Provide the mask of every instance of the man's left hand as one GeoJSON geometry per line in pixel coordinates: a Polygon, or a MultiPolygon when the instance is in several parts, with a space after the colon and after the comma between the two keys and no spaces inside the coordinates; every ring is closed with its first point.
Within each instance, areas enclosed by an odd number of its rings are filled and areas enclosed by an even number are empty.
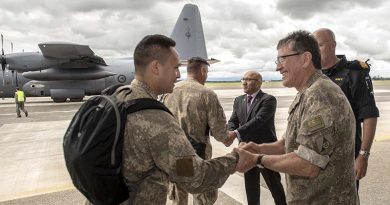
{"type": "Polygon", "coordinates": [[[254,154],[250,152],[240,148],[235,148],[234,147],[233,152],[237,152],[239,155],[239,160],[236,166],[236,171],[243,173],[251,169],[256,166],[257,160],[259,156],[258,154],[254,154]]]}
{"type": "Polygon", "coordinates": [[[355,160],[355,166],[356,180],[359,180],[365,177],[367,171],[368,163],[368,159],[364,158],[362,155],[358,155],[358,156],[355,160]]]}

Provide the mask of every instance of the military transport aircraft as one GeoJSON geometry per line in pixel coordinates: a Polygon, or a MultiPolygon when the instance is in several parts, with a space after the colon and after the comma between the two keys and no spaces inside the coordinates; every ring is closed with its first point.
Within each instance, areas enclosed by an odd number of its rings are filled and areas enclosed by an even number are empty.
{"type": "MultiPolygon", "coordinates": [[[[85,95],[92,95],[99,94],[104,88],[118,83],[129,84],[134,77],[134,66],[132,57],[128,58],[114,59],[107,61],[93,52],[88,45],[81,45],[72,43],[58,42],[48,42],[38,44],[41,52],[29,52],[4,54],[2,36],[2,52],[0,60],[2,71],[0,78],[0,98],[9,97],[14,97],[16,87],[21,87],[28,96],[50,96],[54,102],[65,102],[68,98],[72,101],[81,101],[85,95]]],[[[183,9],[177,21],[171,36],[177,43],[176,47],[179,53],[182,63],[191,58],[196,56],[208,59],[205,43],[200,13],[198,7],[192,4],[186,4],[183,9]]],[[[218,60],[210,59],[210,63],[218,62],[218,60]]]]}

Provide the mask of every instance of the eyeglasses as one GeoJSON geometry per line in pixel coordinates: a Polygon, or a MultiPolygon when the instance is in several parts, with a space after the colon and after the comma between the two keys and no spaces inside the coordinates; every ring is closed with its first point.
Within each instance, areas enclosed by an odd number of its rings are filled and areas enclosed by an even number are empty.
{"type": "Polygon", "coordinates": [[[293,54],[286,55],[280,56],[278,56],[276,61],[275,62],[276,65],[278,65],[284,62],[285,60],[285,58],[292,56],[294,56],[302,54],[303,53],[295,53],[293,54]]]}
{"type": "Polygon", "coordinates": [[[242,78],[241,81],[242,82],[254,80],[252,81],[258,81],[258,79],[250,78],[242,78]]]}

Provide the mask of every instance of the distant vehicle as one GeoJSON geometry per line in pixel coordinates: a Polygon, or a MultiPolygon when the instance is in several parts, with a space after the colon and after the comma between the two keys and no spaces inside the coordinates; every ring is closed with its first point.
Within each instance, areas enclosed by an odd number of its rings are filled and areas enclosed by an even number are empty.
{"type": "MultiPolygon", "coordinates": [[[[29,96],[50,96],[54,102],[65,102],[68,98],[72,101],[82,101],[85,95],[92,95],[99,94],[104,88],[119,83],[128,84],[134,79],[134,66],[132,57],[117,59],[113,59],[105,61],[102,57],[95,55],[88,45],[81,45],[72,43],[60,42],[48,42],[38,44],[41,52],[29,52],[4,54],[3,43],[3,37],[1,34],[2,48],[2,52],[0,60],[2,71],[0,78],[0,98],[10,97],[14,97],[16,87],[20,87],[29,96]]],[[[177,43],[176,47],[178,51],[183,65],[189,59],[196,56],[208,59],[205,43],[200,13],[198,7],[192,4],[186,4],[183,9],[176,23],[171,36],[177,43]]],[[[210,63],[218,62],[218,60],[210,59],[210,63]]]]}

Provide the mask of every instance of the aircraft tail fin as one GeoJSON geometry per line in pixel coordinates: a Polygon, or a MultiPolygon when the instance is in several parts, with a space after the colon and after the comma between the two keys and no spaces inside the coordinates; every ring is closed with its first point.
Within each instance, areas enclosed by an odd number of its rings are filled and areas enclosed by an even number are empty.
{"type": "Polygon", "coordinates": [[[193,4],[186,4],[183,9],[176,23],[172,33],[170,37],[176,41],[176,48],[180,56],[182,64],[186,64],[187,60],[193,57],[201,57],[205,59],[210,63],[220,62],[215,59],[208,59],[204,35],[203,31],[201,18],[199,10],[197,6],[193,4]]]}

